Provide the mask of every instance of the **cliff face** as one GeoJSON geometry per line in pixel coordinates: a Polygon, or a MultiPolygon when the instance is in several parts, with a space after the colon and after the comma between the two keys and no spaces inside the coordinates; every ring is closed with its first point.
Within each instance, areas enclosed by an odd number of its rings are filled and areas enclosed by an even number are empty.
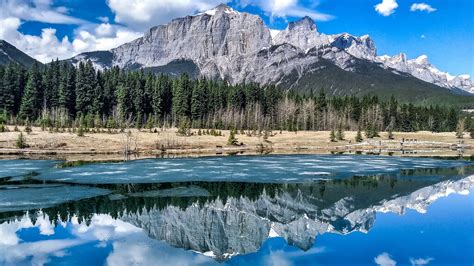
{"type": "Polygon", "coordinates": [[[117,66],[127,69],[154,68],[167,65],[177,60],[188,60],[197,65],[200,75],[210,78],[226,80],[231,83],[254,82],[262,84],[281,84],[282,80],[297,73],[297,79],[315,70],[311,67],[322,59],[326,59],[345,71],[356,72],[356,68],[350,66],[361,60],[366,61],[390,70],[394,69],[435,85],[450,89],[462,89],[470,92],[474,88],[469,77],[453,77],[438,73],[424,64],[402,64],[387,56],[378,57],[374,41],[367,35],[357,37],[347,33],[328,35],[318,32],[315,22],[308,16],[289,24],[284,31],[272,31],[267,27],[259,16],[236,11],[225,5],[220,6],[200,14],[175,19],[167,24],[154,27],[147,31],[143,37],[109,51],[85,53],[68,60],[74,64],[81,61],[90,60],[100,69],[117,66]]]}
{"type": "MultiPolygon", "coordinates": [[[[328,188],[331,195],[321,198],[316,197],[310,187],[295,189],[283,189],[272,197],[263,192],[255,201],[245,197],[235,198],[228,198],[225,202],[219,199],[201,203],[195,203],[185,208],[170,206],[163,209],[153,208],[137,213],[125,213],[118,218],[142,228],[153,238],[163,240],[171,245],[204,253],[209,252],[219,260],[223,260],[234,254],[243,254],[257,251],[267,238],[278,236],[285,238],[288,243],[306,250],[311,248],[317,236],[328,232],[344,234],[356,231],[368,232],[375,222],[376,212],[391,212],[402,214],[409,208],[423,213],[432,202],[451,193],[467,193],[474,185],[474,176],[469,176],[462,179],[445,181],[425,187],[416,188],[411,191],[399,184],[393,189],[387,189],[390,193],[372,193],[368,198],[366,192],[349,196],[344,188],[328,188]],[[336,189],[340,196],[335,196],[336,189]]],[[[387,184],[379,183],[377,190],[385,191],[387,184]]]]}

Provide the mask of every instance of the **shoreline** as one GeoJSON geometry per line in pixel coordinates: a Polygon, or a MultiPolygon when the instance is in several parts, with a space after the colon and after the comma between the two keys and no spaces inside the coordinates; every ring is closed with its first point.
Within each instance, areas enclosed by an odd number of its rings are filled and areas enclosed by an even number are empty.
{"type": "MultiPolygon", "coordinates": [[[[29,159],[48,158],[59,159],[69,161],[78,161],[125,160],[124,151],[128,150],[128,159],[191,157],[238,155],[287,154],[372,154],[419,157],[471,157],[474,153],[474,140],[469,138],[467,133],[463,139],[456,139],[455,134],[451,132],[440,133],[422,132],[394,132],[395,139],[389,140],[386,132],[381,132],[379,137],[365,140],[359,144],[354,141],[356,132],[345,132],[345,140],[334,142],[330,141],[328,131],[273,132],[269,137],[265,138],[261,135],[237,134],[238,146],[227,145],[227,140],[230,133],[227,129],[221,131],[221,136],[197,135],[198,129],[192,129],[192,136],[179,136],[176,129],[160,129],[156,134],[146,130],[130,129],[131,133],[128,138],[125,133],[85,133],[85,137],[80,137],[73,133],[52,133],[36,128],[29,134],[23,133],[30,148],[18,149],[14,146],[20,132],[14,132],[10,125],[10,132],[0,133],[0,158],[25,158],[29,159]]],[[[25,131],[20,126],[18,130],[25,131]]]]}

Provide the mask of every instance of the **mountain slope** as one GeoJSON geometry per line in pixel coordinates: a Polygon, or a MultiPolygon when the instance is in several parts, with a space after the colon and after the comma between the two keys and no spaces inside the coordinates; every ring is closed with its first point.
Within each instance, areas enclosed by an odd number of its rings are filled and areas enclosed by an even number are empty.
{"type": "Polygon", "coordinates": [[[23,52],[18,49],[14,46],[7,42],[3,40],[0,40],[0,65],[5,65],[11,63],[17,63],[22,65],[26,67],[30,67],[32,65],[36,62],[38,63],[38,61],[37,61],[23,52]]]}
{"type": "Polygon", "coordinates": [[[329,82],[334,90],[347,90],[345,83],[339,83],[338,75],[332,73],[312,71],[324,59],[323,65],[331,64],[339,69],[332,68],[335,73],[341,73],[348,78],[354,75],[361,78],[365,76],[367,81],[359,80],[357,87],[358,93],[369,92],[385,94],[387,88],[402,93],[388,93],[404,95],[403,91],[410,90],[415,94],[430,93],[431,87],[435,96],[442,87],[446,92],[441,95],[458,95],[462,90],[470,92],[473,88],[471,80],[467,76],[454,77],[443,75],[436,69],[425,64],[411,64],[407,67],[396,64],[386,56],[378,57],[375,44],[368,35],[357,37],[346,33],[331,35],[319,33],[313,19],[306,17],[289,24],[287,29],[282,31],[271,31],[259,16],[236,11],[225,5],[220,5],[212,10],[193,16],[175,19],[168,24],[154,27],[147,31],[144,36],[109,51],[81,54],[69,60],[75,64],[81,61],[90,60],[100,69],[117,66],[127,69],[158,69],[173,63],[173,72],[178,73],[175,62],[182,60],[193,63],[199,71],[193,71],[193,76],[197,73],[208,78],[226,80],[233,84],[253,82],[261,84],[274,84],[297,90],[306,90],[309,85],[319,87],[323,85],[306,82],[290,83],[299,80],[305,75],[305,80],[329,82]],[[356,71],[355,65],[365,59],[364,65],[372,65],[362,74],[356,71]],[[381,73],[389,79],[385,82],[376,76],[381,73]],[[318,72],[319,77],[309,79],[308,75],[314,76],[318,72]],[[394,83],[386,87],[388,81],[394,83]],[[376,84],[370,80],[379,80],[376,84]],[[400,75],[395,79],[393,75],[400,75]]]}
{"type": "Polygon", "coordinates": [[[345,71],[339,68],[327,60],[323,60],[311,66],[311,69],[307,71],[300,77],[297,73],[287,76],[283,82],[287,87],[295,87],[303,93],[308,93],[312,90],[314,94],[322,89],[327,93],[334,96],[347,95],[356,95],[360,96],[368,94],[378,95],[382,98],[388,99],[392,95],[403,101],[410,102],[418,102],[444,104],[455,104],[465,106],[471,105],[474,100],[473,96],[462,90],[458,90],[456,94],[449,90],[418,79],[408,74],[396,74],[392,71],[380,67],[365,60],[358,60],[352,67],[354,71],[345,71]]]}

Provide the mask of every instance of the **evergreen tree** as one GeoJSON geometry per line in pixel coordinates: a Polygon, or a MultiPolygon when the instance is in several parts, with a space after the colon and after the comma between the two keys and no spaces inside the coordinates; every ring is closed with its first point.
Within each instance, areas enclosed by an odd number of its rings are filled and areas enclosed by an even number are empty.
{"type": "Polygon", "coordinates": [[[339,124],[336,134],[337,141],[338,140],[344,140],[345,136],[342,124],[339,124]]]}
{"type": "Polygon", "coordinates": [[[2,110],[8,114],[14,114],[15,102],[15,92],[17,87],[16,78],[15,65],[11,64],[6,67],[3,76],[3,83],[1,79],[0,82],[0,96],[0,110],[2,110]]]}
{"type": "Polygon", "coordinates": [[[235,145],[233,146],[237,145],[238,141],[236,137],[235,136],[236,133],[235,130],[231,130],[228,138],[227,144],[230,145],[235,145]]]}
{"type": "Polygon", "coordinates": [[[41,102],[40,98],[42,89],[42,84],[41,75],[39,71],[37,63],[35,63],[30,70],[28,76],[28,80],[25,89],[24,96],[23,94],[20,110],[20,114],[22,118],[26,118],[32,120],[36,119],[40,111],[41,107],[41,102]]]}
{"type": "MultiPolygon", "coordinates": [[[[207,102],[206,100],[208,96],[206,87],[207,83],[206,79],[200,81],[196,82],[194,87],[193,89],[191,101],[191,111],[192,119],[196,121],[202,119],[207,112],[207,102]]],[[[200,126],[202,125],[197,125],[200,126]]]]}
{"type": "Polygon", "coordinates": [[[363,141],[363,139],[360,127],[359,127],[357,131],[356,138],[355,136],[355,141],[359,143],[363,141]]]}
{"type": "Polygon", "coordinates": [[[184,117],[188,118],[190,115],[190,104],[192,92],[191,85],[188,75],[183,74],[179,79],[175,80],[173,87],[173,111],[175,115],[179,118],[183,118],[184,117]]]}
{"type": "Polygon", "coordinates": [[[94,93],[96,85],[95,78],[95,71],[91,62],[92,61],[87,61],[85,64],[81,62],[77,71],[76,80],[76,111],[80,114],[84,115],[89,113],[92,109],[93,103],[94,93]]]}
{"type": "Polygon", "coordinates": [[[333,128],[330,132],[330,141],[332,142],[336,142],[336,134],[334,129],[333,128]]]}
{"type": "Polygon", "coordinates": [[[60,64],[58,60],[53,61],[47,66],[43,76],[43,84],[44,88],[43,101],[44,104],[47,109],[51,109],[59,107],[60,89],[60,64]]]}
{"type": "Polygon", "coordinates": [[[132,112],[132,106],[133,106],[131,101],[130,92],[127,87],[123,84],[120,84],[116,92],[117,103],[117,107],[121,121],[118,122],[123,122],[132,112]]]}
{"type": "Polygon", "coordinates": [[[456,127],[456,137],[460,139],[462,139],[464,135],[465,125],[464,119],[459,119],[459,120],[456,127]]]}
{"type": "Polygon", "coordinates": [[[59,88],[59,95],[58,102],[60,107],[67,111],[70,117],[74,117],[75,113],[75,105],[76,101],[75,96],[75,69],[71,67],[65,62],[62,66],[62,70],[60,75],[59,88]]]}
{"type": "Polygon", "coordinates": [[[16,141],[16,147],[20,149],[23,149],[28,147],[27,142],[26,144],[26,139],[22,132],[21,131],[16,141]]]}

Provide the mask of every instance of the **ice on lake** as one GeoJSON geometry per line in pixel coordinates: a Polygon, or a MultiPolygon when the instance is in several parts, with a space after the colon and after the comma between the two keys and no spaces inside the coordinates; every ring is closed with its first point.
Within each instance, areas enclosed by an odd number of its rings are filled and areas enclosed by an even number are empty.
{"type": "Polygon", "coordinates": [[[455,168],[473,164],[469,162],[423,158],[409,158],[382,156],[348,155],[273,155],[271,156],[249,156],[213,157],[178,159],[149,159],[118,163],[90,164],[72,168],[56,169],[37,175],[35,179],[46,181],[54,181],[85,184],[153,183],[172,182],[206,181],[278,183],[287,182],[307,182],[325,179],[347,178],[356,175],[388,174],[403,177],[405,170],[455,168]]]}

